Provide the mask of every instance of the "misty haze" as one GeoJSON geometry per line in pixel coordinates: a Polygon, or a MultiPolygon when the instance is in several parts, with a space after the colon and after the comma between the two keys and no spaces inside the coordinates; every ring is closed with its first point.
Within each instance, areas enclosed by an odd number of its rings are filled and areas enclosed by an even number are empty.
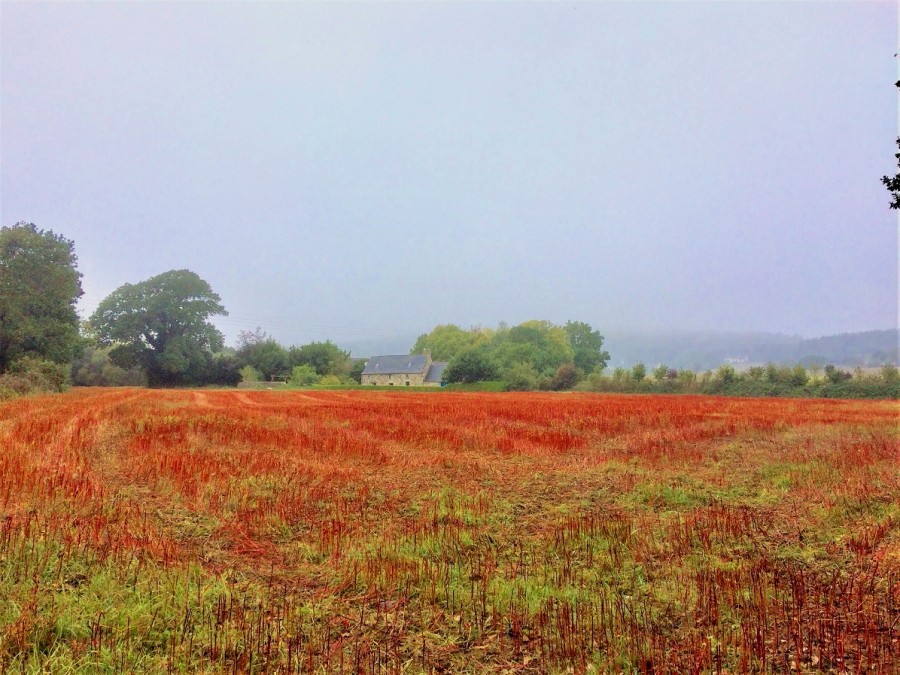
{"type": "Polygon", "coordinates": [[[2,3],[2,153],[0,217],[4,226],[27,220],[74,240],[85,291],[78,308],[85,319],[113,289],[172,269],[189,268],[211,283],[230,315],[214,320],[233,346],[240,331],[261,326],[284,345],[330,339],[345,347],[397,336],[410,340],[439,324],[492,327],[534,319],[586,321],[603,332],[753,331],[806,338],[897,327],[898,225],[878,178],[893,171],[897,120],[895,3],[302,4],[181,3],[49,4],[2,3]]]}
{"type": "Polygon", "coordinates": [[[900,445],[898,7],[896,2],[667,1],[517,2],[32,2],[0,0],[0,673],[150,673],[386,675],[599,675],[900,673],[900,445]]]}

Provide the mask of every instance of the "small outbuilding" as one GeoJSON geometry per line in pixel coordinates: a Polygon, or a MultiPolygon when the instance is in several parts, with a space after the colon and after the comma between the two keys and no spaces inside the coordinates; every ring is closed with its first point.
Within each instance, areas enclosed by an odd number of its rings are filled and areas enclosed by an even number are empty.
{"type": "Polygon", "coordinates": [[[411,355],[386,355],[370,357],[361,376],[361,385],[390,386],[441,386],[443,372],[448,362],[432,362],[430,351],[426,350],[423,354],[411,355]]]}

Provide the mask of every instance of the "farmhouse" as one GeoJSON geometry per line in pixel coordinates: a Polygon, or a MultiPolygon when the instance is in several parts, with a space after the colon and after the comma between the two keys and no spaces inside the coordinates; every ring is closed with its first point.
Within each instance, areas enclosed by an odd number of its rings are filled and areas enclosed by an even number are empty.
{"type": "Polygon", "coordinates": [[[398,386],[440,386],[443,372],[448,362],[432,362],[430,351],[426,350],[423,354],[413,355],[387,355],[370,357],[362,373],[361,380],[361,385],[398,386]]]}

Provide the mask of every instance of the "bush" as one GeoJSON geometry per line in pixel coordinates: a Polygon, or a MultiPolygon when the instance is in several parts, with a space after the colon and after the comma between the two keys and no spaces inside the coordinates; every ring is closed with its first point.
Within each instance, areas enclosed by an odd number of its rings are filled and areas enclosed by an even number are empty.
{"type": "Polygon", "coordinates": [[[146,377],[140,368],[124,369],[114,364],[111,359],[109,354],[112,348],[99,348],[87,345],[73,364],[71,370],[73,384],[77,386],[146,386],[146,377]]]}
{"type": "Polygon", "coordinates": [[[837,368],[831,364],[827,364],[824,369],[825,376],[828,381],[833,384],[840,384],[849,380],[852,378],[851,373],[837,368]]]}
{"type": "Polygon", "coordinates": [[[241,383],[252,383],[259,382],[261,378],[261,374],[257,369],[250,365],[246,365],[238,371],[241,379],[241,383]]]}
{"type": "Polygon", "coordinates": [[[462,352],[451,361],[444,372],[444,380],[449,383],[468,383],[495,379],[497,375],[497,368],[493,361],[479,348],[472,348],[462,352]]]}
{"type": "Polygon", "coordinates": [[[504,379],[505,389],[508,391],[528,391],[537,389],[539,382],[539,375],[532,364],[526,362],[514,363],[506,372],[504,379]]]}
{"type": "Polygon", "coordinates": [[[48,392],[60,392],[67,388],[70,382],[69,366],[33,356],[24,356],[13,363],[10,368],[10,373],[24,377],[32,382],[35,389],[48,392]]]}
{"type": "Polygon", "coordinates": [[[578,383],[578,371],[573,363],[567,363],[559,366],[550,382],[549,388],[556,391],[572,389],[578,383]]]}
{"type": "Polygon", "coordinates": [[[0,401],[7,400],[22,395],[33,393],[33,386],[31,381],[24,377],[18,375],[6,374],[0,376],[0,401]]]}
{"type": "Polygon", "coordinates": [[[727,385],[733,383],[737,377],[735,369],[730,365],[721,365],[716,372],[716,379],[720,381],[722,384],[727,385]]]}
{"type": "Polygon", "coordinates": [[[0,399],[6,399],[25,394],[60,392],[68,388],[70,381],[70,369],[68,365],[61,364],[34,356],[28,355],[21,357],[11,364],[7,374],[0,376],[0,399]]]}
{"type": "MultiPolygon", "coordinates": [[[[314,367],[310,365],[300,365],[293,367],[291,372],[291,376],[288,382],[290,386],[310,386],[319,383],[320,377],[314,367]]],[[[340,384],[340,378],[334,378],[337,380],[336,384],[340,384]]]]}
{"type": "Polygon", "coordinates": [[[804,387],[809,381],[809,376],[804,366],[798,363],[791,371],[790,380],[790,385],[797,387],[804,387]]]}

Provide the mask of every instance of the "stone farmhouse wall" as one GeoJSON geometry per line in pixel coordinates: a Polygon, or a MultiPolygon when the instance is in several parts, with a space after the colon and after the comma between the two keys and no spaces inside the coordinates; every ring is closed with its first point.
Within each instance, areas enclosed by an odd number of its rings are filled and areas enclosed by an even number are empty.
{"type": "Polygon", "coordinates": [[[362,385],[387,386],[439,386],[439,383],[430,383],[426,384],[424,381],[425,373],[402,373],[400,374],[384,374],[362,375],[362,385]]]}
{"type": "Polygon", "coordinates": [[[380,386],[440,386],[440,383],[426,383],[425,378],[433,362],[431,357],[430,350],[426,350],[422,353],[425,357],[425,364],[422,372],[412,373],[403,373],[383,374],[379,373],[362,375],[361,384],[365,385],[380,386]]]}

